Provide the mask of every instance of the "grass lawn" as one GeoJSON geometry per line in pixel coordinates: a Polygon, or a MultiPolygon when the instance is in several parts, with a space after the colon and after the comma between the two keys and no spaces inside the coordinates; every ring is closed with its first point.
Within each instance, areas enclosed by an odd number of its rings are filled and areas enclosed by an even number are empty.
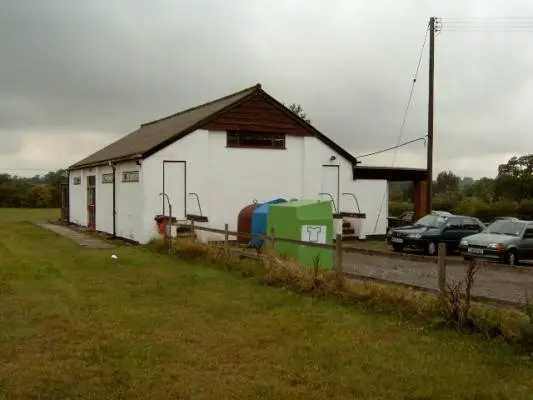
{"type": "Polygon", "coordinates": [[[14,222],[0,221],[0,399],[255,399],[352,399],[533,399],[533,369],[531,364],[499,341],[484,341],[474,336],[459,335],[452,332],[428,330],[393,317],[338,305],[263,286],[206,266],[181,264],[175,259],[127,246],[112,250],[84,250],[68,240],[24,222],[14,222]],[[110,259],[111,251],[119,256],[118,260],[110,259]]]}
{"type": "Polygon", "coordinates": [[[5,222],[27,221],[36,220],[57,220],[60,216],[60,210],[47,208],[42,209],[16,208],[0,208],[0,223],[5,222]]]}

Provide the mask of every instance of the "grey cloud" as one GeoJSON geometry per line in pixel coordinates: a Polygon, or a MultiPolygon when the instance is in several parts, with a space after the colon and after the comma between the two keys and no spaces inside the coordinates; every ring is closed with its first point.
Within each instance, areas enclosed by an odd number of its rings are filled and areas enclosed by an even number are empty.
{"type": "Polygon", "coordinates": [[[22,145],[22,133],[15,131],[8,131],[0,129],[0,155],[8,155],[13,153],[17,153],[21,149],[22,145]]]}
{"type": "MultiPolygon", "coordinates": [[[[281,101],[301,103],[317,127],[357,154],[391,146],[396,142],[428,16],[532,15],[533,6],[519,1],[492,2],[470,1],[427,2],[386,0],[378,2],[339,0],[326,2],[318,0],[275,2],[251,0],[216,1],[127,0],[79,2],[70,0],[0,0],[0,144],[4,151],[17,151],[18,145],[9,133],[58,127],[64,130],[109,132],[110,138],[127,133],[139,124],[259,82],[263,83],[265,89],[281,101]]],[[[533,41],[529,34],[493,34],[444,32],[437,36],[436,79],[436,131],[439,156],[446,159],[492,153],[521,152],[528,145],[533,147],[533,139],[529,139],[527,119],[515,104],[532,101],[522,88],[529,82],[533,55],[521,49],[533,41]]],[[[404,135],[404,140],[425,135],[427,121],[427,53],[426,49],[404,135]]]]}

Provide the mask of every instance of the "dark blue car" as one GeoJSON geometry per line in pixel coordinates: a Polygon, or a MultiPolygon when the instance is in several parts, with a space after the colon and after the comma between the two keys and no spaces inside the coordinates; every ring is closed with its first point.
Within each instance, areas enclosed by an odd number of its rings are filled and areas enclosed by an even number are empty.
{"type": "Polygon", "coordinates": [[[441,212],[427,215],[410,225],[400,227],[391,229],[387,234],[387,241],[395,251],[401,251],[407,248],[419,249],[430,255],[437,255],[439,243],[445,243],[448,252],[452,252],[456,250],[462,238],[468,236],[479,233],[485,229],[485,225],[478,219],[473,217],[456,215],[441,212]]]}

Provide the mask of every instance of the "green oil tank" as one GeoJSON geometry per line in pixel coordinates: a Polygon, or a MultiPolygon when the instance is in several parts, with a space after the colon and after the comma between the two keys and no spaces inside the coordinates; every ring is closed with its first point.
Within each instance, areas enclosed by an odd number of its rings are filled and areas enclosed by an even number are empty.
{"type": "MultiPolygon", "coordinates": [[[[275,237],[332,245],[333,217],[332,201],[308,200],[299,200],[279,204],[271,205],[268,212],[267,221],[267,229],[268,235],[274,227],[275,237]]],[[[319,263],[322,268],[332,269],[334,264],[334,249],[323,249],[290,243],[286,243],[276,240],[275,249],[278,254],[287,256],[296,259],[303,265],[308,267],[313,266],[315,257],[319,256],[319,263]]]]}

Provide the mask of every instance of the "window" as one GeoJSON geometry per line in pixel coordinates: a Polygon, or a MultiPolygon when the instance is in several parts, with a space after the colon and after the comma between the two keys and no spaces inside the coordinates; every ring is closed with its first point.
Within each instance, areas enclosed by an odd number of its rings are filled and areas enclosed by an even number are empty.
{"type": "Polygon", "coordinates": [[[122,173],[122,182],[138,182],[139,180],[139,171],[128,171],[122,173]]]}
{"type": "Polygon", "coordinates": [[[73,185],[80,185],[81,183],[81,177],[77,176],[76,176],[74,177],[73,178],[73,185]]]}
{"type": "Polygon", "coordinates": [[[114,174],[112,173],[105,173],[107,174],[102,174],[102,184],[113,183],[114,178],[114,174]]]}
{"type": "Polygon", "coordinates": [[[423,217],[417,221],[416,221],[414,225],[429,227],[434,228],[440,228],[444,226],[447,220],[446,218],[441,216],[431,214],[423,217]]]}
{"type": "Polygon", "coordinates": [[[479,229],[478,225],[477,224],[473,218],[465,217],[463,217],[462,220],[462,229],[467,230],[475,230],[479,229]]]}
{"type": "Polygon", "coordinates": [[[523,234],[523,239],[533,239],[533,225],[528,225],[525,230],[523,234]]]}
{"type": "Polygon", "coordinates": [[[285,134],[242,131],[227,131],[227,147],[253,148],[272,149],[285,149],[285,134]]]}
{"type": "Polygon", "coordinates": [[[506,220],[498,220],[489,225],[487,229],[487,233],[495,234],[499,234],[511,236],[520,236],[524,230],[526,226],[523,222],[506,220]]]}
{"type": "Polygon", "coordinates": [[[447,226],[454,230],[460,230],[464,229],[463,223],[464,223],[462,218],[449,218],[447,224],[447,226]]]}

